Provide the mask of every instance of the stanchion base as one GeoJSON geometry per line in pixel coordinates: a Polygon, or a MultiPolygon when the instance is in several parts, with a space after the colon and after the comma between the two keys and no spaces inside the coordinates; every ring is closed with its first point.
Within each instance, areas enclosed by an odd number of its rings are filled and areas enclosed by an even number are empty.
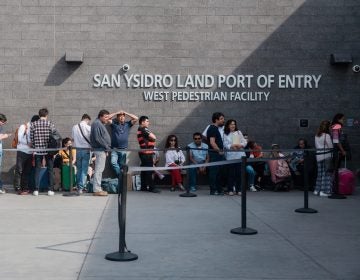
{"type": "Polygon", "coordinates": [[[343,195],[339,194],[334,194],[336,193],[332,194],[329,196],[327,197],[330,199],[346,199],[347,197],[343,195]]]}
{"type": "Polygon", "coordinates": [[[183,197],[197,197],[197,195],[193,193],[187,192],[181,194],[178,196],[183,197]]]}
{"type": "Polygon", "coordinates": [[[257,230],[249,228],[245,228],[239,227],[240,228],[235,228],[230,231],[230,232],[234,234],[247,235],[253,235],[258,233],[257,230]]]}
{"type": "Polygon", "coordinates": [[[300,213],[317,213],[318,211],[314,209],[310,208],[298,208],[300,209],[296,209],[295,212],[300,213]]]}
{"type": "Polygon", "coordinates": [[[139,259],[137,258],[139,257],[135,254],[128,252],[120,253],[122,252],[112,252],[114,253],[106,254],[105,259],[112,261],[131,261],[139,259]]]}
{"type": "Polygon", "coordinates": [[[64,194],[63,192],[63,196],[69,197],[73,197],[81,195],[77,192],[65,192],[64,194]]]}

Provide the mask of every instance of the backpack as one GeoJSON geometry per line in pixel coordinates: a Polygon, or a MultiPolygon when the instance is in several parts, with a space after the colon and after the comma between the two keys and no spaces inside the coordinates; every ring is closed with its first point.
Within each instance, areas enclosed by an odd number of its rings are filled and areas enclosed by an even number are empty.
{"type": "MultiPolygon", "coordinates": [[[[18,143],[19,141],[18,136],[18,132],[21,125],[15,130],[15,132],[14,137],[12,141],[11,146],[13,148],[17,148],[18,143]]],[[[24,137],[27,133],[28,125],[25,122],[25,128],[24,137]]]]}
{"type": "MultiPolygon", "coordinates": [[[[55,130],[51,132],[50,131],[48,143],[48,148],[51,149],[56,149],[61,148],[61,144],[62,140],[61,135],[55,130]]],[[[58,150],[53,150],[55,151],[48,151],[49,156],[50,155],[54,155],[58,153],[58,150]]]]}
{"type": "Polygon", "coordinates": [[[290,170],[288,165],[286,161],[282,159],[279,159],[278,162],[277,170],[275,171],[275,175],[279,178],[286,178],[290,176],[291,176],[290,170]]]}

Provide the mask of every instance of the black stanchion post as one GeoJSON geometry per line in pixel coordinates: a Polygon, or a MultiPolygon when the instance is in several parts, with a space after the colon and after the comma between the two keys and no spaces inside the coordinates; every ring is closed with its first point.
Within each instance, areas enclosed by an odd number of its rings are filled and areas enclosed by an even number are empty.
{"type": "Polygon", "coordinates": [[[63,196],[79,196],[79,193],[77,192],[72,191],[73,185],[73,175],[74,177],[73,169],[73,165],[72,160],[73,162],[72,151],[72,146],[70,146],[68,147],[69,157],[69,180],[70,178],[69,186],[69,192],[67,192],[63,193],[63,196]]]}
{"type": "MultiPolygon", "coordinates": [[[[189,168],[187,173],[185,185],[186,192],[179,195],[181,197],[196,197],[197,195],[193,193],[190,192],[189,175],[190,175],[189,173],[190,169],[189,168]]],[[[186,158],[188,163],[190,164],[190,151],[188,147],[186,150],[186,158]]]]}
{"type": "Polygon", "coordinates": [[[296,209],[295,212],[302,213],[317,213],[318,211],[314,209],[308,207],[309,203],[308,202],[309,197],[308,193],[309,189],[308,170],[308,165],[310,158],[308,152],[309,151],[305,151],[304,158],[304,206],[305,207],[296,209]]]}
{"type": "Polygon", "coordinates": [[[242,194],[241,201],[241,227],[232,229],[230,232],[234,234],[246,235],[250,235],[257,234],[257,230],[251,228],[247,228],[246,225],[246,192],[247,188],[246,179],[246,157],[242,157],[241,168],[241,190],[242,194]]]}
{"type": "Polygon", "coordinates": [[[107,254],[106,253],[105,259],[112,261],[132,261],[138,259],[138,255],[134,254],[127,250],[125,241],[126,209],[127,185],[128,166],[124,164],[123,169],[123,174],[119,173],[118,194],[118,212],[119,234],[119,251],[107,254]],[[121,188],[120,180],[122,177],[122,186],[121,188]]]}

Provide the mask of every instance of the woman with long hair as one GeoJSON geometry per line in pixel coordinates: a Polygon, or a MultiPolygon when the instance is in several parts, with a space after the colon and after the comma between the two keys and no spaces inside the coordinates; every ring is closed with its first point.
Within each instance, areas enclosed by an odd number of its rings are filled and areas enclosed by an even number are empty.
{"type": "MultiPolygon", "coordinates": [[[[165,150],[165,155],[166,161],[165,166],[170,167],[175,167],[183,165],[185,162],[185,157],[183,153],[179,148],[178,141],[178,139],[176,135],[169,135],[167,138],[165,146],[166,152],[165,150]]],[[[171,174],[172,182],[171,191],[175,191],[175,188],[178,187],[182,190],[184,191],[185,189],[182,184],[181,168],[177,169],[173,169],[169,170],[170,174],[171,174]]]]}
{"type": "Polygon", "coordinates": [[[331,161],[332,159],[331,150],[333,146],[332,140],[330,134],[330,122],[326,120],[322,120],[315,136],[315,146],[317,150],[317,156],[316,154],[317,164],[317,177],[316,184],[314,192],[315,195],[323,196],[325,197],[331,195],[332,180],[332,176],[330,171],[331,161]]]}
{"type": "MultiPolygon", "coordinates": [[[[224,134],[224,147],[226,150],[225,156],[226,160],[230,160],[239,159],[246,156],[245,152],[243,150],[247,143],[247,142],[243,135],[237,126],[236,120],[230,119],[225,123],[224,134]]],[[[229,195],[234,195],[233,191],[234,187],[237,194],[241,196],[241,162],[237,163],[231,164],[228,165],[228,177],[227,186],[229,195]]]]}
{"type": "Polygon", "coordinates": [[[334,117],[331,124],[330,130],[332,138],[332,142],[334,147],[333,154],[334,179],[333,186],[333,192],[336,196],[338,194],[339,184],[339,176],[338,169],[340,168],[342,160],[346,157],[346,153],[343,142],[345,138],[342,130],[345,119],[345,115],[341,113],[337,113],[334,117]]]}

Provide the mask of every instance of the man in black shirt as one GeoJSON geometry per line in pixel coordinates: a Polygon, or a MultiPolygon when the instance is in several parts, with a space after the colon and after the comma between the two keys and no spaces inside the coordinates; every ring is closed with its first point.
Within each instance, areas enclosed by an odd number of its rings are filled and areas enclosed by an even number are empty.
{"type": "MultiPolygon", "coordinates": [[[[215,112],[212,116],[212,125],[210,125],[207,131],[207,139],[209,147],[209,152],[210,162],[215,162],[224,160],[223,141],[222,137],[219,131],[219,127],[222,127],[224,124],[224,114],[220,112],[215,112]]],[[[223,195],[223,192],[219,178],[219,174],[220,166],[210,166],[209,169],[209,175],[210,195],[223,195]]]]}

